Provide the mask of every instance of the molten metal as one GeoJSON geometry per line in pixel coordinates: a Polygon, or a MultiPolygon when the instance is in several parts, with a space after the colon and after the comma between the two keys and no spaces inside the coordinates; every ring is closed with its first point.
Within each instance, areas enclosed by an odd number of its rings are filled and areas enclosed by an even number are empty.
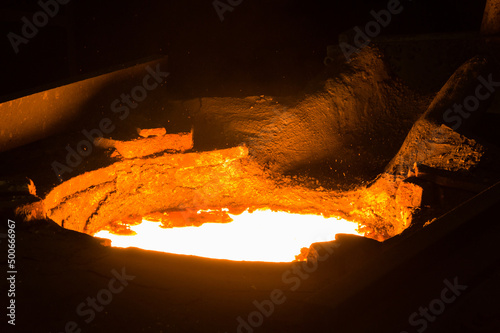
{"type": "Polygon", "coordinates": [[[281,211],[259,210],[252,213],[246,211],[239,215],[228,214],[233,221],[228,223],[205,223],[198,227],[184,227],[162,228],[161,223],[143,220],[141,224],[129,227],[133,232],[128,235],[117,235],[104,230],[97,233],[93,236],[110,239],[113,247],[135,247],[148,250],[220,259],[243,261],[286,262],[294,261],[304,247],[308,248],[313,243],[334,240],[337,233],[343,233],[359,235],[357,223],[337,218],[325,218],[320,215],[309,215],[293,214],[281,211]]]}

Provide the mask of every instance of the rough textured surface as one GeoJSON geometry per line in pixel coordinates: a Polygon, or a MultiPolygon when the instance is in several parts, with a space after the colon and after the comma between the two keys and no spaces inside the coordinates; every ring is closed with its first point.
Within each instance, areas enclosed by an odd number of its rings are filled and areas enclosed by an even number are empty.
{"type": "Polygon", "coordinates": [[[428,104],[428,100],[410,91],[390,76],[380,53],[374,48],[366,47],[348,64],[340,61],[330,68],[328,76],[312,84],[309,92],[290,98],[261,96],[241,99],[231,98],[202,98],[197,106],[191,106],[195,132],[195,147],[205,150],[226,145],[232,146],[244,143],[248,146],[250,155],[263,164],[267,164],[272,170],[280,172],[303,172],[313,176],[322,175],[336,177],[330,186],[347,187],[374,179],[383,169],[397,151],[415,120],[423,113],[428,104]]]}
{"type": "Polygon", "coordinates": [[[415,124],[395,157],[382,174],[374,174],[398,144],[394,139],[417,113],[413,111],[395,116],[396,109],[403,106],[403,98],[391,90],[391,82],[377,51],[367,48],[350,63],[340,67],[337,74],[323,82],[319,92],[294,99],[278,99],[264,96],[239,99],[223,98],[202,99],[198,109],[193,105],[195,148],[219,146],[224,142],[229,145],[246,144],[239,147],[125,160],[75,177],[54,188],[43,201],[20,209],[27,215],[47,217],[67,228],[91,234],[119,220],[139,218],[168,211],[181,211],[184,217],[191,210],[214,208],[219,209],[269,208],[297,212],[339,216],[359,223],[370,237],[380,240],[399,234],[412,223],[414,212],[422,205],[423,187],[404,180],[415,163],[450,171],[466,171],[476,166],[483,154],[483,147],[465,135],[472,127],[468,123],[458,132],[441,123],[443,111],[457,101],[463,100],[477,85],[477,76],[491,68],[485,58],[475,57],[458,69],[438,94],[426,112],[415,124]],[[321,184],[317,179],[284,175],[288,171],[316,163],[329,166],[330,177],[323,177],[321,184]],[[352,178],[360,177],[374,182],[342,192],[335,191],[335,177],[341,172],[353,187],[352,178]],[[351,172],[350,178],[342,170],[351,172]],[[345,160],[345,169],[340,168],[345,160]]]}
{"type": "Polygon", "coordinates": [[[444,125],[439,126],[425,119],[420,119],[412,128],[401,148],[401,149],[391,162],[387,166],[386,172],[399,175],[407,175],[415,163],[452,171],[461,171],[468,170],[475,166],[479,163],[481,157],[484,153],[484,148],[473,140],[467,138],[454,131],[450,128],[444,125]]]}
{"type": "Polygon", "coordinates": [[[137,128],[137,132],[140,136],[144,137],[157,136],[162,136],[166,134],[166,132],[165,128],[155,128],[145,129],[137,128]]]}
{"type": "MultiPolygon", "coordinates": [[[[277,101],[273,98],[264,96],[239,99],[210,98],[202,99],[200,107],[193,113],[195,120],[195,147],[200,148],[201,143],[196,144],[196,138],[205,137],[204,145],[219,144],[214,137],[232,144],[245,143],[245,147],[181,154],[170,154],[149,158],[138,158],[114,163],[110,166],[80,175],[54,188],[43,201],[43,214],[65,227],[91,234],[118,220],[171,210],[181,211],[212,208],[263,208],[280,209],[300,213],[314,213],[340,216],[359,223],[370,237],[382,240],[399,234],[411,224],[415,210],[421,206],[422,187],[404,181],[412,165],[422,163],[435,168],[453,171],[468,170],[477,164],[484,151],[472,140],[435,120],[453,101],[460,100],[474,85],[474,78],[488,67],[485,59],[477,57],[462,66],[437,95],[427,111],[413,127],[399,152],[386,169],[386,173],[379,175],[372,184],[343,192],[327,189],[310,180],[284,176],[283,172],[299,168],[303,165],[345,159],[349,171],[356,173],[351,166],[358,163],[373,172],[398,143],[386,141],[398,134],[390,131],[392,125],[399,124],[399,132],[415,114],[400,118],[394,117],[396,107],[401,107],[402,99],[395,104],[394,95],[389,94],[388,76],[376,50],[367,49],[335,76],[325,81],[322,90],[314,95],[306,95],[301,99],[277,101]],[[348,142],[357,144],[351,152],[346,146],[348,142]],[[280,110],[277,105],[291,105],[280,110]],[[356,161],[353,157],[355,151],[360,158],[356,161]]],[[[29,216],[31,208],[40,211],[40,203],[23,208],[29,216]]],[[[366,177],[370,172],[362,171],[355,175],[366,177]]]]}
{"type": "Polygon", "coordinates": [[[483,19],[481,27],[481,33],[485,35],[496,35],[500,34],[500,0],[487,0],[483,19]]]}
{"type": "MultiPolygon", "coordinates": [[[[133,221],[137,218],[174,211],[186,221],[193,210],[229,208],[234,214],[248,208],[268,208],[298,213],[321,214],[328,216],[338,216],[359,223],[368,236],[380,240],[399,234],[411,223],[411,213],[419,206],[419,201],[412,198],[421,194],[418,186],[405,185],[407,191],[397,191],[402,185],[387,177],[380,178],[371,186],[345,192],[327,190],[306,179],[301,180],[283,176],[263,170],[261,165],[246,156],[248,152],[245,147],[197,153],[167,154],[155,158],[127,160],[117,162],[108,167],[89,172],[71,179],[54,188],[42,201],[22,207],[18,211],[30,218],[49,218],[65,228],[91,234],[119,221],[133,221]]],[[[170,224],[183,225],[174,218],[170,224]]]]}
{"type": "Polygon", "coordinates": [[[484,148],[471,138],[474,134],[474,127],[477,127],[477,121],[487,110],[493,99],[481,102],[471,116],[465,119],[457,114],[453,114],[453,121],[449,120],[451,116],[447,112],[454,109],[454,106],[464,103],[468,96],[475,96],[477,86],[482,82],[477,78],[482,77],[487,78],[494,73],[496,78],[498,73],[486,57],[476,56],[463,64],[451,77],[438,93],[425,113],[412,127],[399,151],[386,168],[386,172],[406,176],[415,163],[451,171],[460,171],[469,170],[478,164],[484,153],[484,148]]]}
{"type": "MultiPolygon", "coordinates": [[[[166,134],[142,138],[130,141],[123,141],[101,138],[95,140],[94,144],[102,148],[112,148],[116,149],[116,153],[125,158],[131,158],[142,157],[166,151],[177,152],[183,152],[192,149],[193,147],[192,133],[181,133],[179,134],[166,134]]],[[[143,135],[149,136],[148,132],[142,132],[138,135],[145,136],[143,135]]]]}

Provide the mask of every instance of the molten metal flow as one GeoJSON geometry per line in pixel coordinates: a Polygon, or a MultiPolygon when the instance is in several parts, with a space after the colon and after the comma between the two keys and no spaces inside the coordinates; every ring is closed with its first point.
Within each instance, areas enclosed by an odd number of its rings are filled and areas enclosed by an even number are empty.
{"type": "Polygon", "coordinates": [[[360,234],[357,230],[359,224],[338,218],[325,218],[319,215],[306,215],[266,210],[258,210],[252,213],[246,211],[239,215],[229,214],[233,221],[229,223],[206,223],[198,227],[185,227],[161,228],[160,223],[144,220],[141,224],[129,227],[136,235],[118,235],[105,231],[98,232],[93,236],[110,239],[113,247],[135,247],[144,249],[179,254],[192,255],[211,258],[241,261],[288,262],[295,261],[295,256],[300,254],[302,248],[307,248],[313,243],[334,240],[337,233],[360,234]]]}

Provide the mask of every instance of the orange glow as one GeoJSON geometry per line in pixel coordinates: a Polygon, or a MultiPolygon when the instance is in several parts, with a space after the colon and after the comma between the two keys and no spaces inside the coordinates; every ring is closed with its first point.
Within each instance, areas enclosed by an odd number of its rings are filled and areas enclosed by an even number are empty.
{"type": "Polygon", "coordinates": [[[143,219],[142,223],[128,227],[133,231],[127,235],[117,235],[105,230],[98,232],[93,236],[110,239],[113,247],[136,247],[142,249],[220,259],[240,261],[286,262],[294,261],[304,247],[308,248],[313,243],[334,240],[337,233],[343,233],[359,235],[357,223],[352,222],[338,218],[326,218],[320,215],[309,215],[293,214],[281,211],[266,210],[246,211],[239,215],[228,214],[233,221],[228,223],[205,223],[200,226],[162,228],[160,222],[152,222],[143,219]]]}

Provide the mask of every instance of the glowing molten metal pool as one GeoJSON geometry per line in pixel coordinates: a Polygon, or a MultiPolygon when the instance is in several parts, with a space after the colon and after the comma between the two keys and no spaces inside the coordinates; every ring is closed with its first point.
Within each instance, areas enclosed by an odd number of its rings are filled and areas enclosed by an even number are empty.
{"type": "Polygon", "coordinates": [[[131,235],[118,235],[105,230],[100,231],[93,236],[110,239],[113,247],[131,247],[177,254],[192,255],[210,258],[240,261],[289,262],[296,260],[296,256],[300,254],[302,248],[308,248],[313,243],[334,240],[337,233],[363,235],[357,231],[358,227],[357,223],[334,217],[326,218],[320,215],[312,215],[294,214],[281,211],[266,210],[246,211],[238,215],[228,214],[232,221],[228,223],[205,223],[200,226],[162,228],[160,222],[153,222],[143,219],[142,223],[130,226],[131,235]]]}

